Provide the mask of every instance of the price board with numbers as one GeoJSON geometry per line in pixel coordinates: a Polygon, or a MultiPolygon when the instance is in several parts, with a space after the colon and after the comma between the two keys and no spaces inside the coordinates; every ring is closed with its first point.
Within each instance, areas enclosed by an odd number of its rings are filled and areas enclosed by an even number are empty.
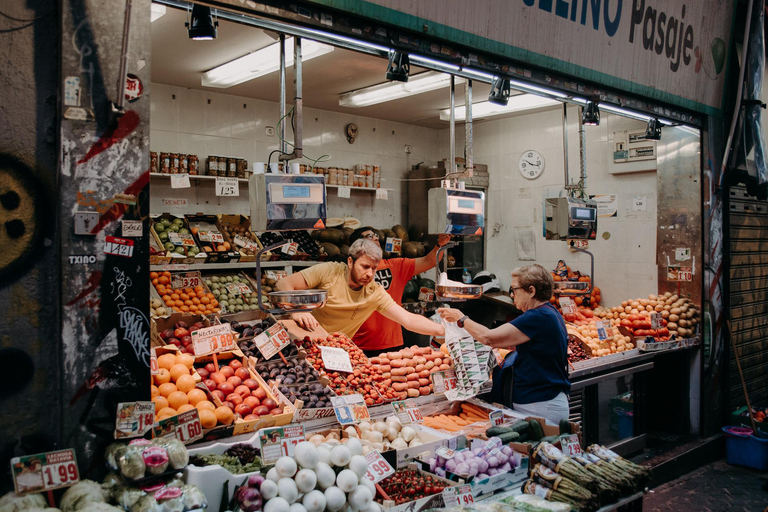
{"type": "Polygon", "coordinates": [[[402,424],[405,425],[413,423],[419,423],[423,422],[423,416],[413,400],[411,398],[403,401],[397,401],[391,402],[396,415],[402,424]]]}
{"type": "Polygon", "coordinates": [[[331,402],[334,408],[335,414],[339,423],[344,426],[370,419],[370,415],[362,395],[358,394],[346,395],[336,397],[331,397],[331,402]]]}
{"type": "Polygon", "coordinates": [[[692,267],[676,266],[667,266],[667,281],[671,281],[688,282],[692,281],[693,274],[692,271],[692,267]]]}
{"type": "Polygon", "coordinates": [[[446,508],[451,507],[463,506],[464,507],[472,506],[474,502],[471,485],[461,485],[445,488],[442,492],[443,500],[446,508]]]}
{"type": "Polygon", "coordinates": [[[105,238],[104,253],[107,254],[125,257],[132,257],[134,249],[134,241],[131,239],[121,238],[112,236],[108,236],[105,238]]]}
{"type": "Polygon", "coordinates": [[[197,408],[193,408],[180,414],[165,419],[158,422],[154,429],[155,437],[175,437],[185,444],[188,444],[197,440],[201,439],[203,435],[202,428],[197,408]]]}
{"type": "Polygon", "coordinates": [[[258,435],[258,444],[261,451],[264,463],[268,464],[276,462],[280,457],[284,456],[293,457],[294,453],[294,449],[297,444],[305,440],[303,426],[299,425],[291,425],[291,426],[268,428],[259,430],[258,435]]]}
{"type": "Polygon", "coordinates": [[[613,338],[613,336],[609,334],[605,326],[601,320],[596,321],[596,328],[598,335],[600,341],[608,340],[613,338]]]}
{"type": "Polygon", "coordinates": [[[234,350],[236,346],[233,335],[229,323],[222,324],[204,328],[191,332],[191,334],[195,356],[202,356],[227,351],[234,350]]]}
{"type": "Polygon", "coordinates": [[[577,308],[573,300],[569,297],[560,297],[559,302],[561,307],[561,311],[565,314],[572,314],[577,312],[577,308]]]}
{"type": "Polygon", "coordinates": [[[201,276],[199,272],[189,272],[185,273],[180,273],[172,274],[171,279],[171,287],[175,289],[182,288],[193,288],[201,285],[202,281],[201,276]]]}
{"type": "Polygon", "coordinates": [[[150,372],[153,376],[159,374],[159,366],[155,349],[153,346],[150,351],[150,372]]]}
{"type": "Polygon", "coordinates": [[[348,352],[342,349],[333,347],[320,346],[323,365],[326,370],[337,371],[351,373],[353,370],[349,354],[348,352]]]}
{"type": "Polygon", "coordinates": [[[276,323],[271,326],[260,334],[254,338],[254,343],[262,355],[266,360],[270,359],[291,343],[290,335],[280,323],[276,323]]]}
{"type": "Polygon", "coordinates": [[[256,252],[262,249],[261,248],[258,243],[240,235],[235,235],[233,240],[235,245],[256,252]]]}
{"type": "Polygon", "coordinates": [[[242,295],[254,293],[247,284],[242,282],[236,283],[226,283],[225,287],[230,295],[242,295]]]}
{"type": "Polygon", "coordinates": [[[578,435],[574,434],[565,434],[560,436],[561,449],[564,454],[568,456],[578,455],[582,452],[579,440],[578,435]]]}
{"type": "Polygon", "coordinates": [[[172,232],[168,232],[168,239],[172,244],[176,246],[195,247],[196,245],[194,239],[191,235],[187,234],[183,234],[172,232]]]}
{"type": "Polygon", "coordinates": [[[503,411],[499,410],[494,410],[489,413],[489,418],[491,426],[496,427],[503,425],[504,421],[504,415],[503,411]]]}
{"type": "Polygon", "coordinates": [[[151,401],[139,401],[135,402],[118,403],[115,429],[114,434],[114,439],[125,439],[142,436],[151,430],[154,422],[155,414],[155,403],[151,401]]]}
{"type": "Polygon", "coordinates": [[[21,495],[57,489],[73,485],[79,481],[80,477],[74,449],[56,451],[12,458],[10,461],[15,490],[17,494],[21,495]]]}
{"type": "Polygon", "coordinates": [[[170,180],[171,188],[175,189],[180,188],[190,188],[190,181],[188,173],[180,173],[178,174],[170,174],[170,180]]]}
{"type": "Polygon", "coordinates": [[[381,455],[378,451],[372,451],[365,455],[365,458],[368,463],[368,470],[364,477],[374,484],[375,484],[395,473],[394,469],[381,455]]]}
{"type": "Polygon", "coordinates": [[[435,372],[430,375],[435,393],[444,393],[456,389],[457,385],[457,380],[453,368],[448,370],[435,372]]]}
{"type": "Polygon", "coordinates": [[[224,238],[221,232],[214,231],[198,231],[198,237],[201,241],[215,243],[224,243],[224,238]]]}
{"type": "Polygon", "coordinates": [[[239,183],[237,178],[227,177],[216,177],[215,192],[215,196],[239,196],[239,183]]]}

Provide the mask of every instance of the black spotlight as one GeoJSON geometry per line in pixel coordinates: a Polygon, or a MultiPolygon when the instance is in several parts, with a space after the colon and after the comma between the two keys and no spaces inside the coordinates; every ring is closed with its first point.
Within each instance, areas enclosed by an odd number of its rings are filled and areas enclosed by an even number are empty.
{"type": "Polygon", "coordinates": [[[600,112],[597,103],[591,100],[589,100],[583,110],[582,115],[582,124],[589,126],[598,126],[600,123],[600,112]]]}
{"type": "Polygon", "coordinates": [[[487,100],[491,103],[503,106],[507,105],[511,94],[510,83],[509,79],[494,77],[492,83],[492,87],[487,100]]]}
{"type": "Polygon", "coordinates": [[[410,63],[408,53],[392,52],[390,55],[386,75],[386,79],[392,81],[407,82],[409,77],[410,69],[410,63]]]}
{"type": "Polygon", "coordinates": [[[650,118],[647,123],[647,128],[645,136],[645,139],[656,140],[660,140],[661,136],[662,126],[658,118],[650,118]]]}
{"type": "Polygon", "coordinates": [[[189,38],[195,40],[211,40],[217,38],[217,33],[218,21],[214,21],[210,8],[208,7],[195,4],[192,9],[191,17],[191,21],[184,23],[188,30],[189,38]]]}

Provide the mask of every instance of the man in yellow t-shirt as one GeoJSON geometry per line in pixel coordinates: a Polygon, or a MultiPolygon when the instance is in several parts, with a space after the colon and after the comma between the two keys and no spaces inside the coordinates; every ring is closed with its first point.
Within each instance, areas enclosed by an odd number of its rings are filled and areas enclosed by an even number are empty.
{"type": "Polygon", "coordinates": [[[340,331],[352,337],[368,317],[375,311],[411,331],[423,334],[439,336],[445,335],[442,326],[422,316],[409,313],[396,303],[383,288],[374,281],[374,276],[382,256],[381,247],[370,240],[362,238],[354,242],[350,248],[347,264],[329,262],[316,265],[284,278],[278,282],[277,289],[281,291],[313,289],[323,289],[328,291],[327,305],[312,312],[292,313],[292,317],[298,325],[307,330],[312,330],[320,324],[329,332],[340,331]]]}

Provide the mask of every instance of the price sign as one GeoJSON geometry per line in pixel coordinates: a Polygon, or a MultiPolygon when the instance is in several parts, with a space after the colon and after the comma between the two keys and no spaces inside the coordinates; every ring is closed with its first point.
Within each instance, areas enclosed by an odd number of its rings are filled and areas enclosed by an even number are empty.
{"type": "Polygon", "coordinates": [[[192,236],[188,234],[182,234],[174,232],[168,232],[169,240],[173,245],[180,246],[193,247],[196,245],[194,240],[192,236]]]}
{"type": "Polygon", "coordinates": [[[190,188],[190,183],[189,176],[186,172],[181,174],[171,174],[170,176],[171,184],[171,188],[175,189],[184,188],[190,188]]]}
{"type": "Polygon", "coordinates": [[[122,237],[139,237],[143,236],[143,222],[139,220],[121,220],[122,230],[122,237]]]}
{"type": "Polygon", "coordinates": [[[344,426],[370,419],[370,415],[362,395],[357,394],[347,395],[337,397],[330,397],[338,422],[344,426]]]}
{"type": "Polygon", "coordinates": [[[418,408],[412,399],[408,399],[404,401],[394,401],[392,405],[395,413],[403,425],[414,423],[421,423],[423,420],[423,416],[418,408]]]}
{"type": "Polygon", "coordinates": [[[662,328],[662,316],[660,312],[653,312],[655,313],[651,313],[651,325],[654,330],[662,328]]]}
{"type": "Polygon", "coordinates": [[[444,393],[456,389],[457,385],[457,380],[453,368],[448,370],[435,372],[430,375],[435,393],[444,393]]]}
{"type": "Polygon", "coordinates": [[[286,254],[292,256],[297,252],[298,248],[298,243],[294,242],[292,242],[282,246],[281,251],[286,254]]]}
{"type": "Polygon", "coordinates": [[[570,248],[588,249],[588,242],[587,240],[579,239],[574,239],[572,240],[568,240],[567,243],[569,247],[570,248]]]}
{"type": "Polygon", "coordinates": [[[320,346],[324,368],[328,370],[350,373],[353,371],[352,365],[350,360],[349,353],[342,349],[339,348],[320,346]]]}
{"type": "Polygon", "coordinates": [[[188,444],[202,438],[203,436],[202,428],[197,409],[191,409],[175,416],[159,421],[154,428],[155,437],[175,437],[185,444],[188,444]]]}
{"type": "Polygon", "coordinates": [[[692,271],[692,267],[674,266],[667,266],[667,281],[675,281],[688,282],[692,281],[693,274],[692,271]]]}
{"type": "Polygon", "coordinates": [[[377,188],[376,191],[376,199],[384,200],[388,200],[388,191],[387,189],[377,188]]]}
{"type": "Polygon", "coordinates": [[[151,375],[157,375],[159,372],[159,366],[155,349],[154,347],[151,348],[150,365],[151,375]]]}
{"type": "Polygon", "coordinates": [[[215,187],[215,196],[239,196],[239,183],[237,178],[217,177],[215,187]]]}
{"type": "Polygon", "coordinates": [[[391,253],[395,253],[399,254],[402,250],[402,239],[400,238],[387,237],[385,243],[385,250],[391,253]]]}
{"type": "Polygon", "coordinates": [[[243,248],[257,252],[262,248],[258,244],[258,243],[240,235],[234,235],[234,244],[243,248]]]}
{"type": "Polygon", "coordinates": [[[378,451],[371,451],[364,457],[368,463],[368,470],[364,477],[374,484],[375,484],[395,473],[394,469],[381,455],[378,451]]]}
{"type": "Polygon", "coordinates": [[[257,441],[262,454],[262,458],[266,464],[274,463],[282,456],[294,457],[294,449],[297,444],[305,440],[303,425],[292,425],[292,426],[268,428],[262,429],[258,432],[257,441]]]}
{"type": "Polygon", "coordinates": [[[16,493],[20,495],[52,490],[73,485],[80,480],[75,453],[73,449],[57,451],[12,458],[10,462],[16,493]]]}
{"type": "Polygon", "coordinates": [[[565,455],[570,456],[578,455],[582,453],[582,452],[577,434],[565,434],[560,436],[561,450],[565,455]]]}
{"type": "Polygon", "coordinates": [[[499,410],[489,412],[489,417],[491,426],[496,427],[503,425],[504,421],[504,416],[503,412],[499,410]]]}
{"type": "Polygon", "coordinates": [[[225,286],[230,295],[242,295],[254,293],[247,284],[241,282],[239,283],[227,283],[225,286]]]}
{"type": "Polygon", "coordinates": [[[192,332],[191,335],[193,343],[193,349],[196,356],[202,356],[229,350],[234,350],[236,347],[229,323],[225,323],[204,328],[192,332]]]}
{"type": "Polygon", "coordinates": [[[130,239],[120,238],[112,236],[107,236],[105,242],[104,249],[104,253],[107,254],[125,257],[132,257],[134,248],[134,241],[130,239]]]}
{"type": "Polygon", "coordinates": [[[224,238],[221,232],[212,231],[207,232],[205,231],[199,231],[198,234],[199,239],[202,241],[214,243],[224,243],[224,238]]]}
{"type": "Polygon", "coordinates": [[[603,323],[600,319],[596,323],[596,328],[598,335],[599,340],[603,341],[613,337],[609,336],[603,323]]]}
{"type": "Polygon", "coordinates": [[[171,287],[175,289],[182,288],[193,288],[201,285],[201,280],[199,272],[188,272],[190,273],[173,274],[171,278],[171,287]]]}
{"type": "Polygon", "coordinates": [[[456,453],[456,451],[447,447],[448,446],[442,446],[436,449],[436,455],[442,457],[446,459],[452,459],[456,453]]]}
{"type": "Polygon", "coordinates": [[[462,485],[445,488],[442,492],[442,495],[446,508],[460,506],[470,506],[474,504],[474,500],[472,494],[471,485],[462,485]]]}
{"type": "Polygon", "coordinates": [[[569,297],[560,297],[559,302],[561,307],[561,311],[565,314],[571,314],[576,313],[577,309],[575,304],[573,300],[569,297]]]}
{"type": "Polygon", "coordinates": [[[351,188],[347,186],[339,186],[337,190],[337,196],[341,198],[350,198],[351,192],[351,188]]]}
{"type": "Polygon", "coordinates": [[[290,336],[280,323],[276,323],[253,339],[259,351],[265,359],[270,359],[291,343],[290,336]]]}
{"type": "Polygon", "coordinates": [[[155,403],[150,401],[139,401],[135,402],[119,403],[117,409],[116,425],[114,435],[114,439],[124,439],[142,436],[152,428],[155,416],[155,403]]]}

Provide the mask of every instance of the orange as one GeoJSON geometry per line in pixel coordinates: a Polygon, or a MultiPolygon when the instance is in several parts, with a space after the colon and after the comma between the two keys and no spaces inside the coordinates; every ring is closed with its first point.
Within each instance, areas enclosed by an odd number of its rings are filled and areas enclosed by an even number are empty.
{"type": "Polygon", "coordinates": [[[155,404],[155,410],[158,411],[169,406],[168,400],[165,397],[161,396],[157,396],[153,398],[152,399],[152,400],[155,404]]]}
{"type": "Polygon", "coordinates": [[[196,404],[196,408],[198,408],[198,410],[208,410],[212,412],[215,411],[216,407],[213,403],[207,400],[202,400],[196,404]]]}
{"type": "MultiPolygon", "coordinates": [[[[170,370],[176,362],[176,358],[175,354],[171,353],[167,353],[159,356],[158,359],[158,364],[159,368],[170,370]]],[[[172,374],[171,373],[171,377],[174,378],[172,374]]]]}
{"type": "Polygon", "coordinates": [[[190,298],[188,294],[184,293],[183,292],[180,296],[181,300],[186,301],[190,298]]]}
{"type": "Polygon", "coordinates": [[[193,304],[188,306],[190,311],[191,312],[196,313],[198,310],[198,306],[197,306],[193,304]]]}
{"type": "Polygon", "coordinates": [[[159,391],[156,385],[151,385],[151,398],[155,398],[155,397],[159,396],[159,391]]]}
{"type": "Polygon", "coordinates": [[[156,272],[151,272],[150,274],[150,278],[152,279],[156,279],[159,278],[159,274],[156,272]]]}
{"type": "Polygon", "coordinates": [[[196,295],[198,298],[202,298],[206,295],[205,294],[204,290],[201,289],[196,291],[196,295]]]}
{"type": "Polygon", "coordinates": [[[170,369],[171,376],[174,382],[178,381],[179,378],[184,375],[190,375],[190,370],[187,366],[183,364],[179,364],[175,363],[176,356],[174,355],[172,356],[174,363],[170,369]]]}
{"type": "Polygon", "coordinates": [[[190,310],[188,306],[184,305],[180,307],[180,310],[183,312],[189,312],[190,310]]]}
{"type": "Polygon", "coordinates": [[[216,414],[212,411],[206,409],[202,410],[199,410],[199,417],[202,427],[208,429],[215,427],[217,423],[217,418],[216,414]]]}
{"type": "Polygon", "coordinates": [[[199,298],[195,296],[192,300],[193,304],[197,305],[201,304],[201,302],[199,298]]]}
{"type": "Polygon", "coordinates": [[[176,364],[183,364],[192,370],[195,359],[194,355],[182,353],[176,356],[176,364]]]}
{"type": "Polygon", "coordinates": [[[188,398],[185,392],[179,391],[174,391],[167,397],[168,399],[169,406],[176,410],[183,405],[188,404],[188,398]]]}
{"type": "Polygon", "coordinates": [[[179,300],[180,298],[179,294],[175,293],[171,294],[171,299],[174,300],[179,300]]]}
{"type": "Polygon", "coordinates": [[[151,280],[152,284],[156,286],[159,284],[159,280],[156,278],[151,280]]]}
{"type": "Polygon", "coordinates": [[[174,392],[178,391],[178,390],[175,384],[169,383],[164,383],[166,384],[161,384],[158,388],[160,395],[167,398],[174,392]]]}
{"type": "Polygon", "coordinates": [[[167,417],[174,416],[178,413],[177,412],[176,410],[170,407],[166,407],[159,410],[157,414],[158,418],[163,416],[167,417]]]}
{"type": "Polygon", "coordinates": [[[214,412],[218,422],[224,425],[230,425],[234,420],[234,414],[232,410],[228,407],[224,406],[219,406],[214,412]]]}
{"type": "Polygon", "coordinates": [[[194,406],[198,406],[208,399],[206,395],[205,392],[199,389],[194,388],[187,392],[188,402],[194,406]]]}
{"type": "Polygon", "coordinates": [[[170,281],[170,277],[165,275],[158,278],[159,283],[166,284],[168,284],[170,281]]]}
{"type": "Polygon", "coordinates": [[[171,376],[169,370],[164,368],[160,368],[157,375],[154,376],[155,384],[159,386],[170,382],[171,376]]]}
{"type": "Polygon", "coordinates": [[[165,303],[167,303],[172,300],[170,296],[171,295],[164,295],[163,294],[162,299],[165,303]]]}
{"type": "Polygon", "coordinates": [[[178,380],[176,381],[176,385],[180,392],[188,393],[190,391],[195,388],[195,378],[188,374],[180,376],[178,380]]]}
{"type": "Polygon", "coordinates": [[[182,291],[184,291],[184,293],[189,294],[193,293],[193,289],[191,288],[186,288],[182,291]]]}
{"type": "Polygon", "coordinates": [[[178,408],[177,412],[180,414],[187,411],[194,409],[196,408],[193,405],[189,404],[185,404],[178,408]]]}
{"type": "Polygon", "coordinates": [[[201,304],[209,304],[210,302],[210,298],[206,296],[203,296],[199,298],[201,304]]]}
{"type": "Polygon", "coordinates": [[[167,277],[171,277],[171,272],[169,271],[164,271],[162,274],[162,275],[167,277]]]}

